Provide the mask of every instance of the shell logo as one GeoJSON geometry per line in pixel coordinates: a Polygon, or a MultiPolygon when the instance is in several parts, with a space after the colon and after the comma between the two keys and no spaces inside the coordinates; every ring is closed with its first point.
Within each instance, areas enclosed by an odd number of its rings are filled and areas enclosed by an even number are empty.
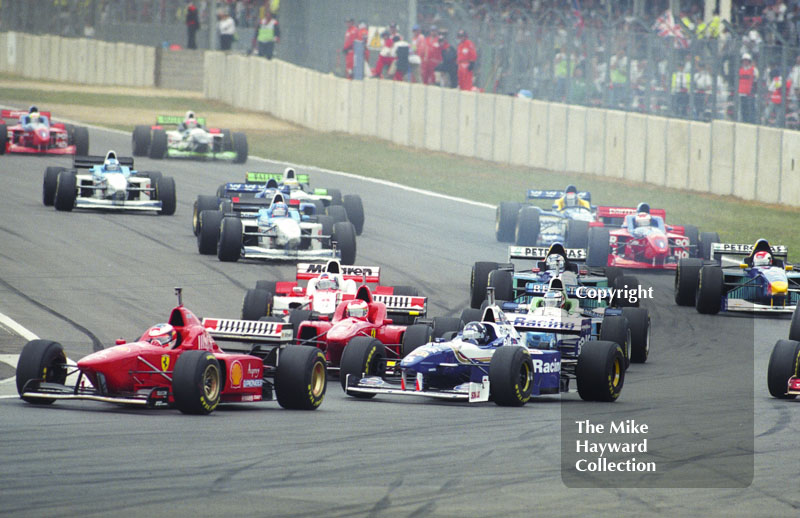
{"type": "Polygon", "coordinates": [[[239,388],[241,385],[243,377],[243,369],[241,363],[237,360],[231,364],[229,380],[232,388],[239,388]]]}

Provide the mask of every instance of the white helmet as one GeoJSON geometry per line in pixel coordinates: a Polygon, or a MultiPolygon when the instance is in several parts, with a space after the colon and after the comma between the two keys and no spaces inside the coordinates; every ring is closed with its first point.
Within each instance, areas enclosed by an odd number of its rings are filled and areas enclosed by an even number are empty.
{"type": "Polygon", "coordinates": [[[546,292],[543,299],[543,307],[550,307],[559,308],[563,307],[565,298],[563,292],[556,290],[546,292]]]}
{"type": "Polygon", "coordinates": [[[754,254],[753,259],[753,266],[759,267],[770,266],[772,265],[772,257],[770,253],[765,251],[759,251],[754,254]]]}
{"type": "Polygon", "coordinates": [[[649,213],[643,212],[639,212],[635,218],[635,227],[646,227],[651,225],[651,217],[649,213]]]}
{"type": "Polygon", "coordinates": [[[557,275],[565,270],[565,261],[563,257],[559,254],[551,254],[546,257],[545,262],[547,272],[548,271],[553,272],[557,275]]]}

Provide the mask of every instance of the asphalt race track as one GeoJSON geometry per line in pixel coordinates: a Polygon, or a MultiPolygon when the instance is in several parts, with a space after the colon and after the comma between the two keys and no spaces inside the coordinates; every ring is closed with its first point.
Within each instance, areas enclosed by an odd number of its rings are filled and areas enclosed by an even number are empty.
{"type": "MultiPolygon", "coordinates": [[[[284,411],[275,403],[223,407],[207,417],[185,416],[174,410],[144,411],[88,402],[62,402],[39,408],[12,397],[0,399],[0,514],[11,516],[335,516],[541,516],[550,515],[793,516],[798,514],[796,429],[800,426],[799,403],[770,399],[766,386],[766,365],[774,340],[788,336],[788,319],[757,319],[700,316],[691,308],[677,308],[672,299],[672,275],[639,275],[642,284],[654,287],[655,300],[647,301],[654,326],[650,362],[630,367],[621,398],[614,404],[584,403],[574,393],[540,398],[521,408],[500,408],[491,403],[474,405],[382,397],[366,402],[345,397],[334,379],[321,408],[314,412],[284,411]],[[662,478],[621,478],[624,488],[567,488],[561,474],[562,415],[593,419],[633,419],[650,424],[650,457],[659,463],[662,478]]],[[[223,181],[244,178],[245,170],[281,171],[283,167],[251,159],[245,167],[226,164],[136,159],[138,170],[159,170],[176,180],[179,206],[174,217],[80,211],[60,213],[40,202],[44,167],[71,163],[67,158],[0,157],[0,311],[40,337],[59,340],[75,360],[120,337],[133,339],[154,323],[165,321],[175,302],[173,287],[184,286],[184,304],[201,316],[238,317],[244,291],[259,279],[292,279],[293,264],[220,263],[215,256],[199,256],[191,228],[192,203],[198,194],[212,194],[223,181]]],[[[311,172],[312,185],[361,194],[367,215],[364,233],[358,239],[357,265],[381,265],[384,284],[412,284],[430,297],[430,315],[458,315],[467,304],[470,267],[475,260],[505,260],[506,248],[494,240],[493,209],[429,196],[362,180],[311,172]]],[[[130,153],[130,136],[91,129],[91,153],[130,153]]],[[[0,354],[18,354],[25,340],[0,327],[0,354]]],[[[13,369],[0,363],[0,396],[16,396],[13,369]]],[[[608,473],[586,485],[615,485],[615,474],[608,473]]]]}

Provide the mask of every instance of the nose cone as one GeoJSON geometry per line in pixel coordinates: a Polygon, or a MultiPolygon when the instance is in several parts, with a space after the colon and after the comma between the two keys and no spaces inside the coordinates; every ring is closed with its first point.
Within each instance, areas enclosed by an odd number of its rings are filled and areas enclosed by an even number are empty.
{"type": "Polygon", "coordinates": [[[49,142],[50,138],[50,132],[48,128],[44,127],[41,127],[36,129],[33,133],[33,137],[34,143],[39,144],[45,144],[49,142]]]}
{"type": "Polygon", "coordinates": [[[669,247],[667,238],[663,235],[659,234],[652,234],[647,236],[647,240],[650,245],[649,247],[653,257],[657,257],[666,256],[669,254],[669,247]]]}
{"type": "Polygon", "coordinates": [[[774,281],[770,283],[770,293],[773,295],[782,295],[787,293],[788,289],[788,281],[774,281]]]}
{"type": "Polygon", "coordinates": [[[125,192],[127,189],[127,181],[122,173],[112,173],[106,175],[106,179],[109,191],[114,192],[125,192]]]}
{"type": "Polygon", "coordinates": [[[301,230],[297,222],[289,218],[285,218],[276,220],[280,237],[279,241],[286,244],[290,245],[295,243],[299,244],[301,236],[301,230]]]}

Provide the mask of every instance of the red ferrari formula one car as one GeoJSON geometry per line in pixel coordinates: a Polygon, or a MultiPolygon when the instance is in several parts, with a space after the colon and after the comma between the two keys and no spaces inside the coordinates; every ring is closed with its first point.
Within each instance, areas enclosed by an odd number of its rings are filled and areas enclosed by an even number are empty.
{"type": "MultiPolygon", "coordinates": [[[[299,343],[307,345],[315,345],[325,352],[330,370],[338,372],[344,348],[356,341],[367,341],[376,340],[385,345],[390,358],[394,357],[398,361],[417,347],[433,340],[432,329],[429,325],[399,325],[387,318],[387,309],[385,303],[374,300],[370,290],[365,284],[358,288],[354,298],[339,303],[332,317],[322,316],[320,320],[308,320],[299,324],[296,337],[299,343]]],[[[391,360],[387,366],[390,370],[394,364],[391,360]]]]}
{"type": "Polygon", "coordinates": [[[207,318],[201,322],[193,313],[182,305],[178,287],[178,306],[173,309],[168,322],[151,327],[137,341],[129,343],[119,340],[115,346],[90,354],[77,362],[77,368],[69,365],[60,343],[47,340],[34,340],[25,345],[19,359],[16,377],[18,393],[23,400],[35,404],[49,404],[61,399],[80,399],[149,407],[174,407],[187,414],[209,414],[221,403],[254,402],[276,398],[283,408],[314,410],[322,403],[326,388],[326,364],[323,353],[314,347],[286,346],[292,339],[291,330],[287,324],[207,318]],[[215,342],[214,338],[253,344],[248,352],[224,352],[215,342]],[[68,376],[77,373],[77,380],[73,387],[65,385],[68,376]]]}
{"type": "Polygon", "coordinates": [[[33,105],[28,111],[6,110],[0,111],[0,154],[11,153],[64,155],[88,155],[89,147],[89,137],[87,128],[52,122],[50,112],[41,112],[33,105]],[[16,124],[10,126],[6,125],[6,119],[17,119],[16,124]]]}
{"type": "Polygon", "coordinates": [[[679,259],[689,257],[705,257],[712,242],[719,239],[716,233],[706,232],[700,234],[696,226],[688,225],[666,225],[665,220],[666,215],[664,209],[651,209],[647,203],[640,203],[636,208],[618,207],[598,207],[597,220],[590,227],[587,255],[587,265],[591,267],[615,266],[624,268],[645,269],[676,269],[679,259]]]}

